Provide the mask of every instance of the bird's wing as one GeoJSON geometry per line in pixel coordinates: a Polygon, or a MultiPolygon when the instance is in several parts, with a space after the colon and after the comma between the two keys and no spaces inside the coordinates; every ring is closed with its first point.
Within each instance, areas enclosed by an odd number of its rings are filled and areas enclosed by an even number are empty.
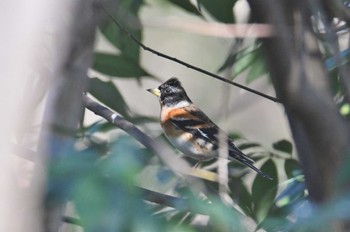
{"type": "Polygon", "coordinates": [[[184,112],[174,115],[170,118],[170,122],[175,126],[180,129],[190,133],[196,137],[202,139],[207,142],[211,143],[215,146],[217,146],[218,139],[217,135],[218,135],[219,130],[218,126],[213,123],[203,112],[194,106],[190,105],[182,108],[182,111],[177,112],[184,112]]]}
{"type": "MultiPolygon", "coordinates": [[[[192,105],[181,108],[183,109],[174,115],[170,118],[170,122],[178,128],[194,135],[194,136],[214,145],[213,148],[216,149],[218,148],[218,135],[221,130],[217,125],[210,120],[208,116],[206,116],[204,112],[192,105]]],[[[237,148],[234,144],[232,139],[227,136],[228,147],[229,151],[229,158],[234,159],[242,163],[250,168],[254,170],[265,178],[272,179],[271,177],[264,173],[253,165],[254,161],[237,148]]]]}

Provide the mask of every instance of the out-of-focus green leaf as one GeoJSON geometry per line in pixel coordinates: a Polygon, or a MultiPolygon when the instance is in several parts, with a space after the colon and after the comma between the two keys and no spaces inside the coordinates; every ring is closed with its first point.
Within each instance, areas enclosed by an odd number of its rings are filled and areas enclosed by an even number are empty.
{"type": "Polygon", "coordinates": [[[138,190],[135,186],[138,172],[142,168],[137,158],[139,147],[130,137],[120,137],[117,142],[113,144],[111,154],[105,158],[100,160],[91,168],[90,172],[86,175],[76,184],[72,195],[82,223],[85,231],[141,231],[140,228],[151,231],[156,230],[158,223],[159,218],[152,218],[140,196],[138,190]]]}
{"type": "Polygon", "coordinates": [[[235,141],[235,140],[244,138],[242,135],[236,132],[233,132],[229,134],[229,137],[235,141]]]}
{"type": "Polygon", "coordinates": [[[123,97],[114,83],[110,81],[106,82],[103,81],[97,78],[91,78],[90,80],[89,93],[93,95],[93,96],[104,104],[125,117],[129,117],[129,109],[123,97]]]}
{"type": "Polygon", "coordinates": [[[286,174],[288,178],[289,179],[290,179],[297,176],[302,174],[302,172],[300,164],[296,160],[292,159],[286,159],[285,162],[284,167],[286,174]]]}
{"type": "Polygon", "coordinates": [[[238,216],[239,214],[237,210],[231,207],[226,206],[217,196],[208,196],[210,199],[210,204],[206,201],[201,200],[196,197],[192,197],[188,204],[192,212],[200,212],[203,214],[210,216],[210,223],[212,231],[242,231],[241,223],[238,216]]]}
{"type": "Polygon", "coordinates": [[[340,69],[334,69],[330,71],[329,70],[328,75],[330,82],[334,95],[341,94],[339,95],[343,95],[343,89],[340,77],[339,70],[340,69]]]}
{"type": "Polygon", "coordinates": [[[258,143],[252,142],[245,142],[247,143],[243,143],[238,146],[239,149],[242,150],[255,147],[260,147],[262,146],[258,143]]]}
{"type": "Polygon", "coordinates": [[[211,15],[219,21],[225,23],[233,23],[234,21],[233,11],[233,7],[236,1],[237,0],[214,0],[216,1],[210,0],[197,0],[200,5],[200,6],[205,8],[211,15]]]}
{"type": "Polygon", "coordinates": [[[229,50],[231,50],[226,59],[222,65],[218,70],[217,72],[220,72],[228,68],[233,66],[236,60],[237,56],[245,50],[249,48],[249,47],[244,49],[240,51],[238,51],[242,46],[244,39],[240,38],[236,38],[232,48],[229,50]]]}
{"type": "Polygon", "coordinates": [[[220,72],[226,69],[227,68],[232,66],[236,60],[236,58],[237,54],[235,53],[230,53],[227,57],[223,64],[220,66],[217,72],[220,72]]]}
{"type": "Polygon", "coordinates": [[[191,212],[185,212],[181,211],[179,212],[175,212],[175,215],[172,215],[171,219],[170,219],[172,223],[179,224],[177,225],[184,224],[190,224],[190,223],[194,218],[197,215],[193,214],[189,213],[191,212]]]}
{"type": "Polygon", "coordinates": [[[254,65],[254,63],[258,62],[260,58],[261,59],[262,59],[261,50],[260,46],[251,50],[249,49],[248,51],[242,54],[237,55],[236,61],[233,67],[233,78],[237,77],[240,74],[254,65]]]}
{"type": "Polygon", "coordinates": [[[201,14],[199,10],[188,0],[169,0],[170,2],[179,7],[188,12],[196,15],[201,16],[201,14]]]}
{"type": "Polygon", "coordinates": [[[277,168],[275,163],[271,158],[262,165],[261,170],[273,178],[273,180],[269,180],[258,175],[255,177],[252,187],[252,200],[254,204],[253,210],[255,219],[257,222],[261,222],[266,216],[271,206],[272,206],[277,193],[278,177],[277,172],[277,168]]]}
{"type": "Polygon", "coordinates": [[[246,79],[246,83],[249,84],[260,77],[261,77],[269,72],[268,71],[266,67],[266,64],[264,59],[261,58],[257,60],[251,65],[253,66],[250,66],[248,74],[246,79]]]}
{"type": "Polygon", "coordinates": [[[292,155],[293,147],[293,146],[291,142],[287,140],[281,140],[279,141],[278,141],[274,143],[273,144],[273,148],[276,150],[284,152],[289,154],[292,155]]]}
{"type": "Polygon", "coordinates": [[[251,195],[248,190],[244,183],[243,183],[241,179],[231,178],[231,180],[229,182],[229,187],[231,192],[230,194],[235,203],[237,203],[240,207],[245,213],[245,214],[249,216],[253,216],[252,211],[252,200],[251,195]]]}
{"type": "Polygon", "coordinates": [[[140,67],[138,63],[125,56],[121,55],[108,54],[104,53],[95,53],[95,60],[93,65],[93,69],[104,74],[112,76],[121,77],[126,77],[128,78],[133,77],[138,78],[144,76],[150,76],[149,74],[140,67]]]}
{"type": "MultiPolygon", "coordinates": [[[[111,12],[114,18],[117,19],[122,26],[124,28],[134,36],[138,41],[142,41],[142,25],[138,17],[138,13],[140,9],[144,4],[144,0],[124,0],[120,1],[115,11],[111,12]]],[[[135,42],[131,40],[129,36],[124,32],[110,19],[108,22],[100,26],[101,31],[108,41],[109,41],[121,51],[123,55],[129,58],[134,62],[138,62],[139,58],[140,48],[135,42]]]]}
{"type": "Polygon", "coordinates": [[[285,217],[281,217],[275,216],[277,217],[270,217],[263,220],[258,226],[256,230],[257,231],[261,231],[257,229],[263,228],[263,231],[275,232],[280,231],[290,231],[289,228],[292,223],[292,222],[285,217]]]}

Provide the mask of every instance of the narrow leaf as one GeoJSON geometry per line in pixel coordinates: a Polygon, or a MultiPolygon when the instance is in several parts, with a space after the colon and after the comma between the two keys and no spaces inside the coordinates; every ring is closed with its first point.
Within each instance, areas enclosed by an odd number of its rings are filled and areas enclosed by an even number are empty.
{"type": "Polygon", "coordinates": [[[200,6],[205,8],[211,15],[219,21],[225,23],[233,23],[234,21],[233,11],[233,7],[236,1],[234,0],[214,0],[216,1],[210,0],[197,0],[200,5],[200,6]]]}
{"type": "Polygon", "coordinates": [[[201,16],[201,12],[188,0],[169,0],[170,2],[186,11],[195,15],[201,16]]]}
{"type": "Polygon", "coordinates": [[[268,73],[266,66],[265,60],[261,58],[257,60],[256,60],[250,68],[246,79],[246,83],[249,84],[260,77],[261,77],[268,73]]]}
{"type": "Polygon", "coordinates": [[[252,198],[247,188],[244,184],[241,179],[232,178],[229,183],[230,193],[231,196],[234,200],[246,214],[246,215],[251,216],[252,216],[252,198]]]}
{"type": "Polygon", "coordinates": [[[111,81],[105,82],[97,78],[91,78],[90,80],[89,93],[91,94],[105,105],[117,112],[126,117],[129,115],[129,109],[123,97],[116,86],[111,81]]]}
{"type": "Polygon", "coordinates": [[[237,77],[240,74],[246,70],[247,70],[259,59],[261,55],[260,54],[259,48],[257,48],[253,50],[243,54],[237,55],[236,61],[233,67],[233,78],[237,77]]]}
{"type": "Polygon", "coordinates": [[[271,158],[262,165],[261,170],[273,178],[273,180],[269,180],[265,178],[263,178],[258,175],[255,177],[252,187],[252,200],[254,204],[254,215],[257,222],[261,222],[266,216],[270,208],[273,204],[275,198],[277,194],[277,189],[278,181],[277,168],[275,163],[271,158]]]}
{"type": "MultiPolygon", "coordinates": [[[[117,10],[110,12],[117,21],[129,32],[137,39],[140,41],[142,40],[142,25],[138,16],[139,10],[144,4],[144,0],[124,0],[119,2],[117,10]]],[[[112,19],[109,19],[106,23],[101,25],[100,29],[105,38],[122,52],[124,56],[128,57],[135,62],[138,62],[139,58],[140,48],[135,42],[131,40],[129,36],[118,27],[112,19]]]]}
{"type": "Polygon", "coordinates": [[[96,53],[95,56],[95,61],[93,65],[93,69],[104,74],[112,76],[121,77],[136,77],[136,78],[144,76],[149,76],[149,74],[140,67],[138,63],[135,62],[127,57],[122,55],[118,55],[102,53],[96,53]]]}

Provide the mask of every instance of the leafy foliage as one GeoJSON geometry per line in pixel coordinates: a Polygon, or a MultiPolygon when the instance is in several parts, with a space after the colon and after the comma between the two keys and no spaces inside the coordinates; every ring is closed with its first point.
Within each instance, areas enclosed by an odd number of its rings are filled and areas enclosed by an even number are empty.
{"type": "Polygon", "coordinates": [[[97,78],[91,78],[90,80],[90,84],[89,93],[90,93],[97,99],[102,102],[109,107],[119,113],[125,117],[129,117],[129,110],[127,105],[123,97],[116,86],[111,81],[107,82],[105,82],[97,78]]]}
{"type": "Polygon", "coordinates": [[[188,0],[169,0],[170,2],[188,12],[196,15],[201,16],[201,12],[188,0]]]}
{"type": "MultiPolygon", "coordinates": [[[[147,148],[143,148],[128,136],[117,136],[113,142],[96,140],[97,134],[104,134],[112,126],[106,123],[97,122],[83,129],[84,133],[79,136],[77,143],[84,141],[84,149],[71,149],[66,159],[61,160],[51,167],[52,184],[48,187],[60,195],[68,196],[74,203],[84,231],[245,231],[240,220],[242,216],[251,218],[259,227],[269,231],[303,231],[316,230],[332,218],[349,217],[347,213],[341,214],[344,210],[341,204],[350,204],[347,196],[334,200],[334,204],[321,209],[314,209],[307,197],[308,193],[301,167],[294,155],[293,143],[286,140],[279,140],[272,144],[272,149],[267,149],[258,142],[248,142],[237,134],[233,136],[241,150],[251,157],[263,171],[273,177],[272,181],[262,178],[235,162],[229,164],[229,173],[228,194],[238,206],[233,207],[225,203],[220,197],[218,183],[199,180],[205,187],[199,191],[190,184],[193,177],[179,177],[166,168],[147,148]],[[154,191],[162,196],[161,201],[154,196],[147,198],[137,185],[147,189],[148,185],[157,187],[154,191]],[[195,224],[199,214],[207,216],[207,223],[203,226],[195,224]],[[171,202],[167,194],[172,194],[171,202]],[[68,178],[69,184],[63,184],[68,178]]],[[[153,76],[140,64],[140,48],[109,18],[99,29],[104,37],[119,51],[115,54],[111,54],[95,52],[95,59],[92,69],[108,76],[140,80],[145,77],[153,76]]],[[[234,51],[223,58],[224,62],[218,70],[222,71],[232,67],[232,78],[245,74],[247,85],[268,73],[259,41],[254,41],[238,51],[234,51]]],[[[97,78],[90,78],[89,93],[102,103],[131,121],[155,121],[145,116],[130,112],[130,108],[116,85],[117,78],[107,81],[97,78]]],[[[220,23],[234,23],[234,18],[232,8],[236,0],[199,0],[197,5],[193,5],[192,1],[168,0],[173,4],[190,14],[196,15],[205,21],[207,13],[220,23]]],[[[143,30],[139,14],[145,3],[141,0],[119,1],[119,5],[112,15],[137,39],[142,41],[143,30]]],[[[349,63],[349,54],[348,49],[339,53],[342,59],[339,63],[336,56],[328,55],[324,65],[329,71],[329,77],[333,85],[333,94],[339,98],[340,106],[350,106],[343,95],[339,67],[349,63]]],[[[344,115],[349,115],[350,110],[343,108],[344,115]]],[[[210,161],[203,166],[210,165],[215,161],[210,161]]],[[[346,164],[344,170],[350,165],[346,164]]]]}
{"type": "Polygon", "coordinates": [[[199,5],[200,7],[204,7],[209,13],[219,21],[225,23],[233,23],[234,21],[233,11],[232,10],[234,5],[236,1],[232,0],[219,0],[215,1],[207,0],[199,0],[199,5]]]}
{"type": "Polygon", "coordinates": [[[95,61],[93,67],[93,69],[102,73],[110,76],[125,77],[134,77],[139,78],[143,76],[148,76],[149,74],[140,67],[139,64],[134,61],[128,57],[121,55],[117,55],[100,53],[96,53],[95,56],[95,61]]]}

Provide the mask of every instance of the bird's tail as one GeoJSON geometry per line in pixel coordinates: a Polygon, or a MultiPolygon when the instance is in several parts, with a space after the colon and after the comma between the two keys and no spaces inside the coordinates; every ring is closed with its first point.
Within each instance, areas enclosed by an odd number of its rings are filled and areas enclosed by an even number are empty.
{"type": "Polygon", "coordinates": [[[248,157],[242,152],[237,148],[235,149],[229,150],[229,157],[234,159],[240,162],[248,167],[252,169],[265,178],[272,180],[272,178],[268,175],[264,173],[259,169],[253,165],[254,161],[248,157]]]}

